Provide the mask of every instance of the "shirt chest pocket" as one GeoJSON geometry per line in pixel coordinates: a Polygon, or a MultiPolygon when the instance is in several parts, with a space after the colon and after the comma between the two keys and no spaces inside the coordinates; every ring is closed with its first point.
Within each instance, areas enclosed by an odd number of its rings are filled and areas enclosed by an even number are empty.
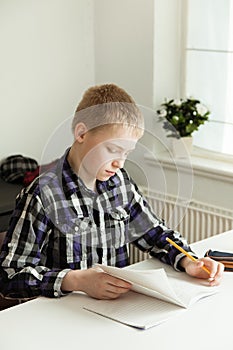
{"type": "Polygon", "coordinates": [[[94,229],[94,223],[92,218],[90,217],[79,216],[78,218],[72,219],[67,222],[62,224],[61,229],[63,238],[61,239],[65,240],[66,254],[67,262],[72,265],[76,268],[84,268],[88,267],[88,259],[89,259],[88,255],[94,243],[93,240],[92,233],[94,229]],[[81,266],[76,265],[77,263],[81,266]]]}
{"type": "Polygon", "coordinates": [[[118,209],[116,207],[116,209],[109,211],[106,216],[105,221],[106,237],[107,243],[111,244],[112,245],[116,248],[122,247],[123,245],[127,243],[128,232],[129,228],[129,221],[130,217],[128,213],[122,208],[118,209]]]}

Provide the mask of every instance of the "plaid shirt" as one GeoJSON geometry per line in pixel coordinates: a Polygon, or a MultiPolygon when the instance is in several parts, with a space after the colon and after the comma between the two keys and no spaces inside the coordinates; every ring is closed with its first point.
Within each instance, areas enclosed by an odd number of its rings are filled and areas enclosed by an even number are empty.
{"type": "Polygon", "coordinates": [[[62,280],[70,269],[86,269],[97,263],[123,267],[129,264],[128,243],[133,243],[140,249],[179,269],[178,262],[184,256],[166,242],[167,235],[185,248],[187,251],[191,251],[182,238],[178,233],[168,229],[154,214],[135,184],[123,168],[107,181],[101,182],[97,180],[97,189],[96,193],[86,188],[83,182],[72,170],[66,159],[66,153],[57,163],[54,168],[43,174],[19,195],[0,258],[0,291],[4,296],[22,298],[42,295],[50,297],[57,297],[62,295],[61,286],[62,280]]]}

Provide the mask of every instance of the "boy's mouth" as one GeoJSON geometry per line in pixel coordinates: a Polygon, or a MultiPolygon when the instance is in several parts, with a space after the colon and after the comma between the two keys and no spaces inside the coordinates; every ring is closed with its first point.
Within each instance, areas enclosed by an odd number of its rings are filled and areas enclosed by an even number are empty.
{"type": "Polygon", "coordinates": [[[108,170],[107,171],[106,169],[106,173],[110,176],[116,175],[114,174],[116,173],[108,170]]]}

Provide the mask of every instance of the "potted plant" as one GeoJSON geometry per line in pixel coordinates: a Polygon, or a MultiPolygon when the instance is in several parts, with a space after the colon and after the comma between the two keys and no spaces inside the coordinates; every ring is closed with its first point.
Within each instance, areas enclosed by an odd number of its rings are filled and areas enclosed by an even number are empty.
{"type": "MultiPolygon", "coordinates": [[[[174,140],[182,139],[182,143],[189,143],[188,149],[192,144],[192,133],[198,129],[200,125],[204,124],[208,119],[210,112],[205,105],[202,104],[199,100],[191,98],[186,99],[177,99],[165,100],[165,102],[161,104],[161,108],[157,110],[159,121],[163,121],[163,126],[166,131],[169,132],[168,137],[173,137],[174,140]]],[[[172,143],[177,144],[177,141],[172,143]]]]}

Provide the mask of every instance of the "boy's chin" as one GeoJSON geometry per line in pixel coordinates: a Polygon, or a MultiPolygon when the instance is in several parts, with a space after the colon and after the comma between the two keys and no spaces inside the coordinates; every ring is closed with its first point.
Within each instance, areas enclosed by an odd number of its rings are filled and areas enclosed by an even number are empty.
{"type": "Polygon", "coordinates": [[[101,175],[103,176],[98,176],[97,179],[99,181],[106,181],[110,179],[113,175],[101,175]]]}

